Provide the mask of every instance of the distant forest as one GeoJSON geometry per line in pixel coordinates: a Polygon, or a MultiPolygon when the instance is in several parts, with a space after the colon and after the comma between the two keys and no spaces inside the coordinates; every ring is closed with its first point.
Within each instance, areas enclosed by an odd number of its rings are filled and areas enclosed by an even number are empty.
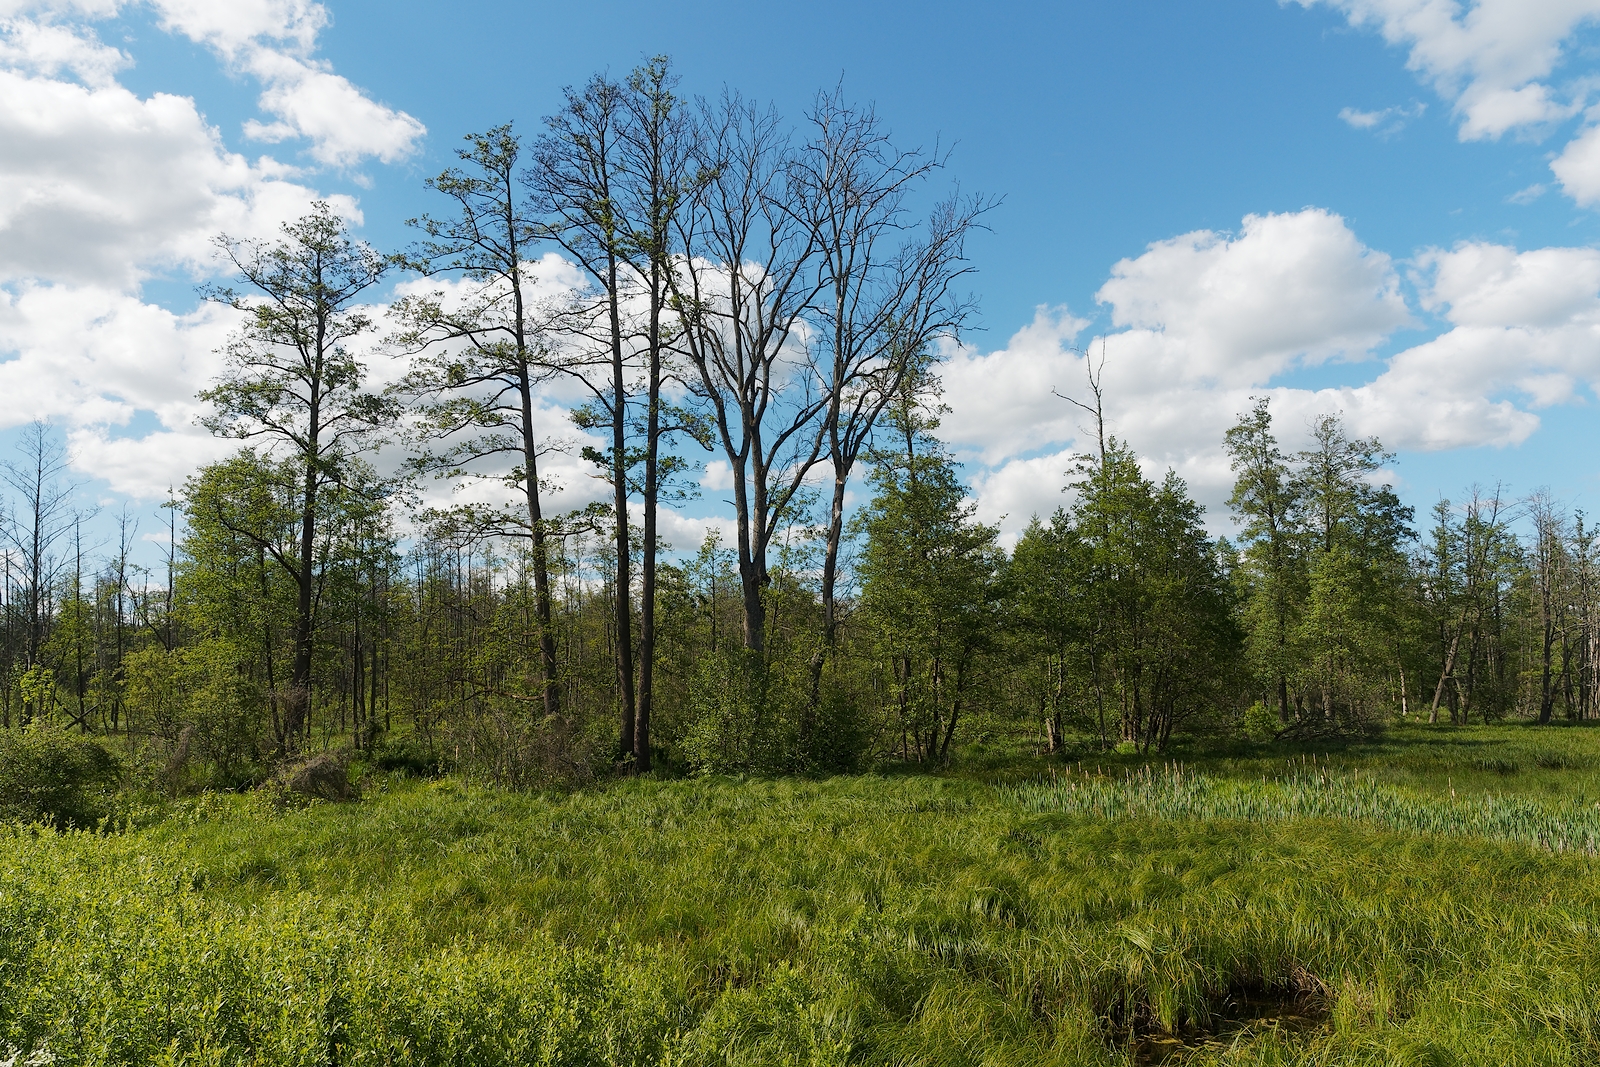
{"type": "Polygon", "coordinates": [[[942,764],[957,751],[1162,751],[1179,736],[1360,735],[1399,715],[1452,722],[1593,717],[1600,666],[1600,569],[1593,530],[1546,495],[1474,490],[1419,520],[1382,479],[1393,457],[1328,414],[1314,421],[1306,450],[1281,449],[1266,398],[1227,431],[1237,537],[1214,540],[1182,479],[1149,476],[1130,445],[1105,431],[1096,359],[1085,383],[1061,383],[1090,428],[1056,514],[1035,519],[1011,550],[976,515],[957,460],[939,441],[939,357],[971,319],[966,242],[994,201],[936,190],[946,156],[897,148],[874,113],[825,91],[797,126],[739,95],[687,99],[662,59],[623,78],[593,77],[527,140],[507,126],[467,137],[457,165],[429,180],[439,210],[413,221],[418,243],[397,255],[368,248],[323,204],[267,242],[218,236],[236,279],[205,294],[242,312],[221,375],[203,394],[213,432],[240,441],[236,455],[197,471],[171,500],[171,553],[163,569],[131,565],[132,526],[112,548],[84,549],[63,451],[48,427],[35,426],[7,470],[0,723],[103,734],[171,788],[243,786],[277,762],[314,750],[352,747],[384,766],[457,771],[518,786],[615,772],[827,773],[884,761],[942,764]],[[736,534],[678,553],[661,542],[661,513],[696,496],[695,471],[708,458],[728,468],[736,534]],[[542,463],[569,444],[543,430],[551,385],[585,395],[569,414],[608,503],[562,514],[542,463]],[[404,276],[407,294],[381,315],[368,304],[380,285],[404,276]],[[423,508],[422,488],[459,486],[458,506],[423,508]],[[391,386],[370,386],[374,359],[405,367],[391,386]]]}

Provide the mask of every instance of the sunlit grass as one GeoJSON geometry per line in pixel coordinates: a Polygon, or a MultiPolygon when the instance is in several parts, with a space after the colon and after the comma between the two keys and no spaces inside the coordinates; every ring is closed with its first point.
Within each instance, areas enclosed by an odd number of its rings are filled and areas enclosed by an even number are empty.
{"type": "Polygon", "coordinates": [[[1546,800],[1462,791],[1443,797],[1389,785],[1361,772],[1292,764],[1287,773],[1258,779],[1223,778],[1173,764],[1108,777],[1102,773],[1084,775],[1079,767],[1037,783],[1001,788],[1000,796],[1026,810],[1061,812],[1098,818],[1275,821],[1298,819],[1338,820],[1409,833],[1441,834],[1520,843],[1559,852],[1574,851],[1590,855],[1600,853],[1600,808],[1581,791],[1568,800],[1546,800]]]}
{"type": "MultiPolygon", "coordinates": [[[[1558,819],[1572,841],[1584,810],[1541,785],[1546,774],[1588,789],[1588,731],[1561,731],[1538,744],[1572,742],[1569,768],[1470,772],[1404,755],[1404,737],[1332,756],[1239,751],[1182,773],[1117,764],[1020,787],[964,777],[866,776],[821,781],[637,781],[569,795],[516,795],[453,782],[369,782],[366,801],[279,811],[258,797],[207,797],[164,808],[138,829],[105,835],[0,830],[0,1057],[45,1046],[69,1063],[227,1063],[1120,1064],[1166,1041],[1188,1064],[1588,1064],[1600,1061],[1600,860],[1543,846],[1519,818],[1558,819]],[[1257,1002],[1298,999],[1316,1010],[1310,1025],[1283,1026],[1257,1002]],[[1527,778],[1521,796],[1487,786],[1527,778]]],[[[1509,760],[1520,735],[1466,731],[1459,750],[1509,760]]]]}

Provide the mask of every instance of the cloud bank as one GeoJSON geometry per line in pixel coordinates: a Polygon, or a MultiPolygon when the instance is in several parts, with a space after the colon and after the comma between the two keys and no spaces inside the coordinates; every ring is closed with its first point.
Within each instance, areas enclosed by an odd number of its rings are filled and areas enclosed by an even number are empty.
{"type": "Polygon", "coordinates": [[[390,163],[413,153],[425,131],[418,120],[373,100],[313,55],[318,34],[330,22],[326,7],[303,0],[158,0],[144,5],[116,0],[0,1],[0,386],[11,400],[0,413],[0,429],[36,418],[56,420],[67,433],[79,470],[137,498],[161,497],[199,464],[228,451],[193,423],[199,410],[193,396],[220,368],[215,353],[234,322],[231,312],[211,305],[179,314],[146,300],[142,290],[156,277],[203,279],[214,274],[213,236],[268,237],[319,197],[355,223],[361,214],[353,198],[320,193],[305,166],[233,152],[190,97],[157,92],[142,98],[117,81],[134,59],[98,39],[95,23],[141,9],[153,14],[160,28],[202,44],[230,71],[257,78],[265,121],[252,121],[243,133],[266,142],[302,141],[312,163],[346,168],[370,159],[390,163]]]}
{"type": "Polygon", "coordinates": [[[1424,250],[1403,266],[1361,243],[1342,218],[1317,208],[1295,213],[1247,217],[1236,234],[1201,231],[1154,243],[1142,255],[1116,263],[1097,296],[1115,328],[1087,338],[1085,320],[1047,308],[997,352],[955,352],[946,368],[947,436],[976,465],[975,490],[981,515],[1014,533],[1034,514],[1047,515],[1060,505],[1074,454],[1094,439],[1084,413],[1052,392],[1087,400],[1086,360],[1104,361],[1107,428],[1139,451],[1153,476],[1170,467],[1188,480],[1219,528],[1232,475],[1221,449],[1222,435],[1258,394],[1271,397],[1281,440],[1298,448],[1314,415],[1341,411],[1355,433],[1379,436],[1391,449],[1428,450],[1519,444],[1539,427],[1539,408],[1578,401],[1600,387],[1600,250],[1581,248],[1518,249],[1484,242],[1424,250]],[[1315,388],[1293,385],[1296,375],[1332,361],[1354,362],[1373,370],[1362,384],[1315,388]],[[1399,329],[1416,325],[1419,312],[1442,323],[1439,336],[1379,358],[1375,354],[1399,329]]]}

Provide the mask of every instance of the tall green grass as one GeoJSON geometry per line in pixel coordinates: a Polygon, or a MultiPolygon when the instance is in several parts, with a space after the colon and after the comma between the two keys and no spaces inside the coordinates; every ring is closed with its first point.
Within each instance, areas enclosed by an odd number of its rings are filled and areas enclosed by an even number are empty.
{"type": "Polygon", "coordinates": [[[1001,788],[999,795],[1027,811],[1071,813],[1095,818],[1275,821],[1298,819],[1335,819],[1407,833],[1439,834],[1521,843],[1558,852],[1574,851],[1593,856],[1600,851],[1600,807],[1584,798],[1564,802],[1485,794],[1461,794],[1442,798],[1390,786],[1359,774],[1300,768],[1283,775],[1256,780],[1222,778],[1172,765],[1160,768],[1147,767],[1115,777],[1068,772],[1031,784],[1001,788]]]}
{"type": "MultiPolygon", "coordinates": [[[[518,795],[456,783],[368,782],[362,803],[280,809],[252,796],[211,796],[166,807],[113,834],[0,829],[0,1059],[42,1051],[70,1064],[702,1064],[1085,1065],[1143,1062],[1151,1035],[1173,1035],[1185,1064],[1595,1064],[1600,1053],[1600,860],[1501,839],[1338,816],[1216,817],[1197,800],[1184,812],[1139,809],[1139,789],[1173,792],[1157,775],[1129,785],[1121,776],[1096,783],[1123,804],[1110,819],[1048,785],[1002,788],[958,778],[860,776],[822,781],[638,781],[566,795],[518,795]],[[1325,1010],[1325,1021],[1296,1029],[1261,1020],[1255,1002],[1292,999],[1325,1010]]],[[[1207,789],[1233,788],[1213,766],[1207,789]]]]}

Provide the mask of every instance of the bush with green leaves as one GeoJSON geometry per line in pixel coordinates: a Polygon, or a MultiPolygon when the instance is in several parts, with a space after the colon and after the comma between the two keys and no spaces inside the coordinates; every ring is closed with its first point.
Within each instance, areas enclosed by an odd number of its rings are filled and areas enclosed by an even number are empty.
{"type": "Polygon", "coordinates": [[[122,774],[118,760],[97,742],[53,727],[34,726],[20,729],[0,729],[0,821],[49,822],[78,827],[91,826],[109,813],[111,801],[119,786],[122,774]]]}
{"type": "Polygon", "coordinates": [[[839,773],[857,770],[866,759],[869,734],[857,704],[826,677],[813,697],[807,661],[794,648],[781,655],[769,655],[735,646],[700,660],[688,686],[688,715],[679,746],[691,769],[698,773],[729,774],[839,773]]]}
{"type": "Polygon", "coordinates": [[[1259,700],[1250,706],[1243,715],[1241,723],[1241,732],[1246,739],[1258,742],[1271,741],[1279,731],[1281,725],[1275,712],[1259,700]]]}
{"type": "Polygon", "coordinates": [[[272,741],[250,710],[265,698],[249,684],[239,666],[247,656],[234,641],[212,637],[188,647],[171,650],[156,646],[129,653],[124,662],[127,703],[130,713],[146,724],[163,743],[165,767],[162,786],[177,793],[209,788],[233,788],[259,782],[267,776],[264,765],[272,750],[272,741]]]}
{"type": "Polygon", "coordinates": [[[205,897],[205,876],[171,853],[147,858],[111,839],[91,870],[81,846],[55,835],[8,836],[0,829],[0,846],[11,858],[0,864],[0,1045],[64,1065],[270,1064],[276,1067],[320,1067],[327,1064],[595,1067],[659,1062],[662,1041],[673,1033],[672,998],[654,985],[652,969],[536,937],[515,951],[466,944],[433,951],[418,942],[425,934],[403,910],[343,903],[331,908],[313,896],[289,894],[252,909],[220,906],[205,897]]]}

